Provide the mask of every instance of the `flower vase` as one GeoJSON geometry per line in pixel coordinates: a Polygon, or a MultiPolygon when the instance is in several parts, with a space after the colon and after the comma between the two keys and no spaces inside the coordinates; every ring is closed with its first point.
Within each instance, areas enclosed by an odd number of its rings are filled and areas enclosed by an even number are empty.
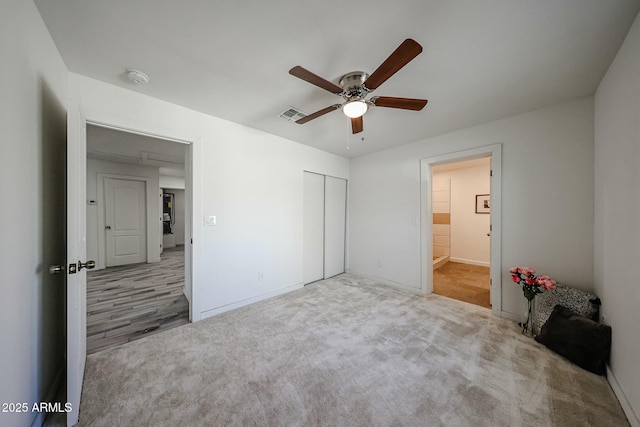
{"type": "Polygon", "coordinates": [[[534,304],[535,298],[531,299],[527,299],[527,310],[525,314],[525,319],[522,323],[522,334],[529,337],[534,337],[534,321],[533,317],[534,313],[534,304]]]}

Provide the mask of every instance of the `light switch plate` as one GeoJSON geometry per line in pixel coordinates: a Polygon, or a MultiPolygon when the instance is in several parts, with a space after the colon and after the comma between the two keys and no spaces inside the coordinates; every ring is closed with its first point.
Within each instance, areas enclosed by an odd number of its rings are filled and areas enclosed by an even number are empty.
{"type": "Polygon", "coordinates": [[[204,225],[207,226],[215,226],[216,224],[216,216],[204,216],[204,225]]]}

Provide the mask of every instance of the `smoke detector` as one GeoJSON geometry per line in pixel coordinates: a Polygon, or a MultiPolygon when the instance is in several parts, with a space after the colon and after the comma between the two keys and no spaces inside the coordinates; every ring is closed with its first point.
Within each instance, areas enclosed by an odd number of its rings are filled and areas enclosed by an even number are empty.
{"type": "Polygon", "coordinates": [[[150,79],[146,74],[138,70],[132,69],[126,70],[126,74],[129,80],[135,84],[139,85],[143,85],[148,83],[150,79]]]}

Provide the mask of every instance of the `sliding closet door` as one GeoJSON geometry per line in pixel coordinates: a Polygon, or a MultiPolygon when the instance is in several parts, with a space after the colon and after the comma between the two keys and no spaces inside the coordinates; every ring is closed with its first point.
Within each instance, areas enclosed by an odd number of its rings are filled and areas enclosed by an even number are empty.
{"type": "Polygon", "coordinates": [[[303,223],[303,283],[310,283],[324,278],[324,216],[325,176],[313,173],[304,172],[303,223]]]}
{"type": "Polygon", "coordinates": [[[325,179],[325,221],[324,225],[325,231],[324,256],[324,277],[328,278],[345,272],[345,253],[346,211],[346,202],[347,180],[326,176],[325,179]]]}

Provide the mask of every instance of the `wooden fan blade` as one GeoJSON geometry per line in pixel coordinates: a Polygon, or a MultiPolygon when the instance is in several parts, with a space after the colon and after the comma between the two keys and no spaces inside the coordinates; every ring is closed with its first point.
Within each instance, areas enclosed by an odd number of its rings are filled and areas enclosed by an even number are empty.
{"type": "Polygon", "coordinates": [[[311,114],[304,117],[295,121],[299,124],[304,124],[323,115],[324,115],[341,107],[340,103],[330,106],[311,114]]]}
{"type": "Polygon", "coordinates": [[[364,84],[369,90],[373,90],[377,88],[388,79],[418,55],[422,52],[422,46],[413,39],[406,39],[367,79],[364,84]]]}
{"type": "Polygon", "coordinates": [[[424,99],[402,98],[392,97],[375,97],[370,100],[375,106],[382,107],[402,109],[418,111],[422,110],[426,104],[427,104],[428,100],[424,99]]]}
{"type": "Polygon", "coordinates": [[[292,75],[328,91],[335,94],[340,94],[344,91],[342,88],[309,71],[300,66],[295,66],[288,72],[292,75]]]}
{"type": "Polygon", "coordinates": [[[352,129],[352,133],[355,134],[359,133],[363,131],[363,116],[362,116],[355,118],[351,118],[352,129]]]}

